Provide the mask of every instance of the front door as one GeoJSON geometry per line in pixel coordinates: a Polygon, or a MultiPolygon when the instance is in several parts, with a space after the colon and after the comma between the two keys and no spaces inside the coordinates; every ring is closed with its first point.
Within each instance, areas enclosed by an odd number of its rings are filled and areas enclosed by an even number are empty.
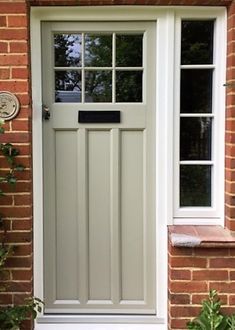
{"type": "Polygon", "coordinates": [[[155,100],[156,96],[155,77],[155,22],[45,22],[42,29],[43,69],[43,103],[49,108],[50,118],[44,110],[43,128],[44,214],[44,289],[45,313],[108,314],[155,314],[156,289],[156,279],[155,176],[155,100]]]}

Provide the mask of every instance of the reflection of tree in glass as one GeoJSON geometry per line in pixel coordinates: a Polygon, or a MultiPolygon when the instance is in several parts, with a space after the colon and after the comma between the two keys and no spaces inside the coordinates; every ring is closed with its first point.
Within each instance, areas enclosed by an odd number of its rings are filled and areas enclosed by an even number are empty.
{"type": "Polygon", "coordinates": [[[181,113],[212,113],[212,80],[213,70],[209,69],[182,69],[181,72],[181,113]]]}
{"type": "Polygon", "coordinates": [[[85,66],[102,67],[108,67],[112,66],[112,35],[94,35],[86,34],[85,37],[85,66]]]}
{"type": "Polygon", "coordinates": [[[82,39],[80,34],[74,35],[76,34],[55,34],[54,37],[55,62],[55,66],[81,66],[81,45],[82,39]]]}
{"type": "Polygon", "coordinates": [[[131,67],[142,66],[142,45],[143,35],[136,35],[132,34],[134,35],[117,35],[116,40],[116,65],[121,67],[125,67],[129,66],[131,67]]]}
{"type": "Polygon", "coordinates": [[[61,91],[74,91],[75,93],[79,93],[80,96],[81,94],[81,73],[77,71],[56,71],[55,76],[55,101],[58,102],[65,102],[61,97],[61,91]]]}
{"type": "Polygon", "coordinates": [[[180,205],[185,207],[190,206],[190,207],[197,206],[203,206],[201,207],[211,206],[211,166],[203,165],[181,165],[180,174],[180,205]]]}
{"type": "Polygon", "coordinates": [[[95,71],[91,70],[93,71],[87,71],[85,75],[86,79],[85,88],[86,92],[85,93],[85,101],[88,102],[111,102],[112,100],[112,75],[111,71],[95,71]]]}
{"type": "Polygon", "coordinates": [[[116,74],[116,101],[119,102],[142,102],[142,71],[117,71],[116,74]]]}
{"type": "Polygon", "coordinates": [[[208,64],[213,62],[213,33],[214,21],[182,21],[182,25],[181,58],[181,63],[186,65],[187,64],[208,64]]]}
{"type": "Polygon", "coordinates": [[[186,118],[185,117],[180,119],[180,160],[211,160],[211,118],[190,118],[192,117],[186,118]]]}

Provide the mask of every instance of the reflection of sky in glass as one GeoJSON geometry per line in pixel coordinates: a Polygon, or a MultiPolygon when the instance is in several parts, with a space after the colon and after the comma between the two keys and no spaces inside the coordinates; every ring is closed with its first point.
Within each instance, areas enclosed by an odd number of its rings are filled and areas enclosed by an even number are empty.
{"type": "Polygon", "coordinates": [[[55,66],[81,66],[82,41],[82,37],[81,34],[55,34],[54,37],[55,60],[55,66]]]}

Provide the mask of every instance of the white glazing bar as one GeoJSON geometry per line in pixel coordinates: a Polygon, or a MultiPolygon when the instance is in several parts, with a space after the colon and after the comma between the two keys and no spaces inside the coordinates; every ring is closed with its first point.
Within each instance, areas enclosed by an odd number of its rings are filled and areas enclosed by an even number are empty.
{"type": "Polygon", "coordinates": [[[192,117],[198,118],[202,117],[205,118],[210,117],[208,118],[213,118],[215,117],[214,113],[182,113],[181,112],[180,117],[184,117],[188,118],[186,117],[194,118],[192,117]]]}
{"type": "Polygon", "coordinates": [[[85,62],[84,64],[85,60],[85,37],[83,32],[82,35],[82,73],[81,77],[82,81],[81,80],[82,90],[82,103],[85,103],[85,72],[84,68],[85,62]]]}
{"type": "Polygon", "coordinates": [[[212,161],[204,161],[195,160],[191,161],[180,161],[179,164],[182,165],[212,165],[215,163],[212,161]]]}
{"type": "Polygon", "coordinates": [[[115,69],[116,61],[116,33],[113,33],[112,38],[112,67],[113,65],[112,74],[112,103],[115,103],[116,99],[116,73],[115,69]]]}
{"type": "Polygon", "coordinates": [[[183,69],[215,69],[215,65],[211,64],[196,64],[194,65],[181,65],[180,68],[183,69]]]}

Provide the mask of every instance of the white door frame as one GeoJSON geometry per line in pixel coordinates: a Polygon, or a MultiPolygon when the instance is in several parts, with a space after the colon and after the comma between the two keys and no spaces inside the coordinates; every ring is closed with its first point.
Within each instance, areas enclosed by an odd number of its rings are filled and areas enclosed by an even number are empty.
{"type": "Polygon", "coordinates": [[[174,11],[166,7],[138,6],[125,6],[83,7],[49,7],[31,7],[31,54],[32,76],[33,120],[33,170],[34,218],[34,295],[43,299],[43,182],[42,159],[42,107],[41,40],[41,21],[48,21],[137,21],[146,20],[157,21],[157,43],[156,108],[156,162],[157,166],[156,173],[156,246],[156,262],[157,316],[103,316],[99,317],[85,316],[47,316],[41,315],[36,323],[36,330],[57,329],[69,330],[76,329],[97,329],[108,330],[115,329],[119,330],[128,329],[148,330],[153,329],[167,329],[167,224],[171,223],[172,215],[172,181],[169,173],[172,173],[173,156],[172,133],[168,128],[173,126],[173,83],[174,61],[173,55],[174,39],[174,11]]]}

